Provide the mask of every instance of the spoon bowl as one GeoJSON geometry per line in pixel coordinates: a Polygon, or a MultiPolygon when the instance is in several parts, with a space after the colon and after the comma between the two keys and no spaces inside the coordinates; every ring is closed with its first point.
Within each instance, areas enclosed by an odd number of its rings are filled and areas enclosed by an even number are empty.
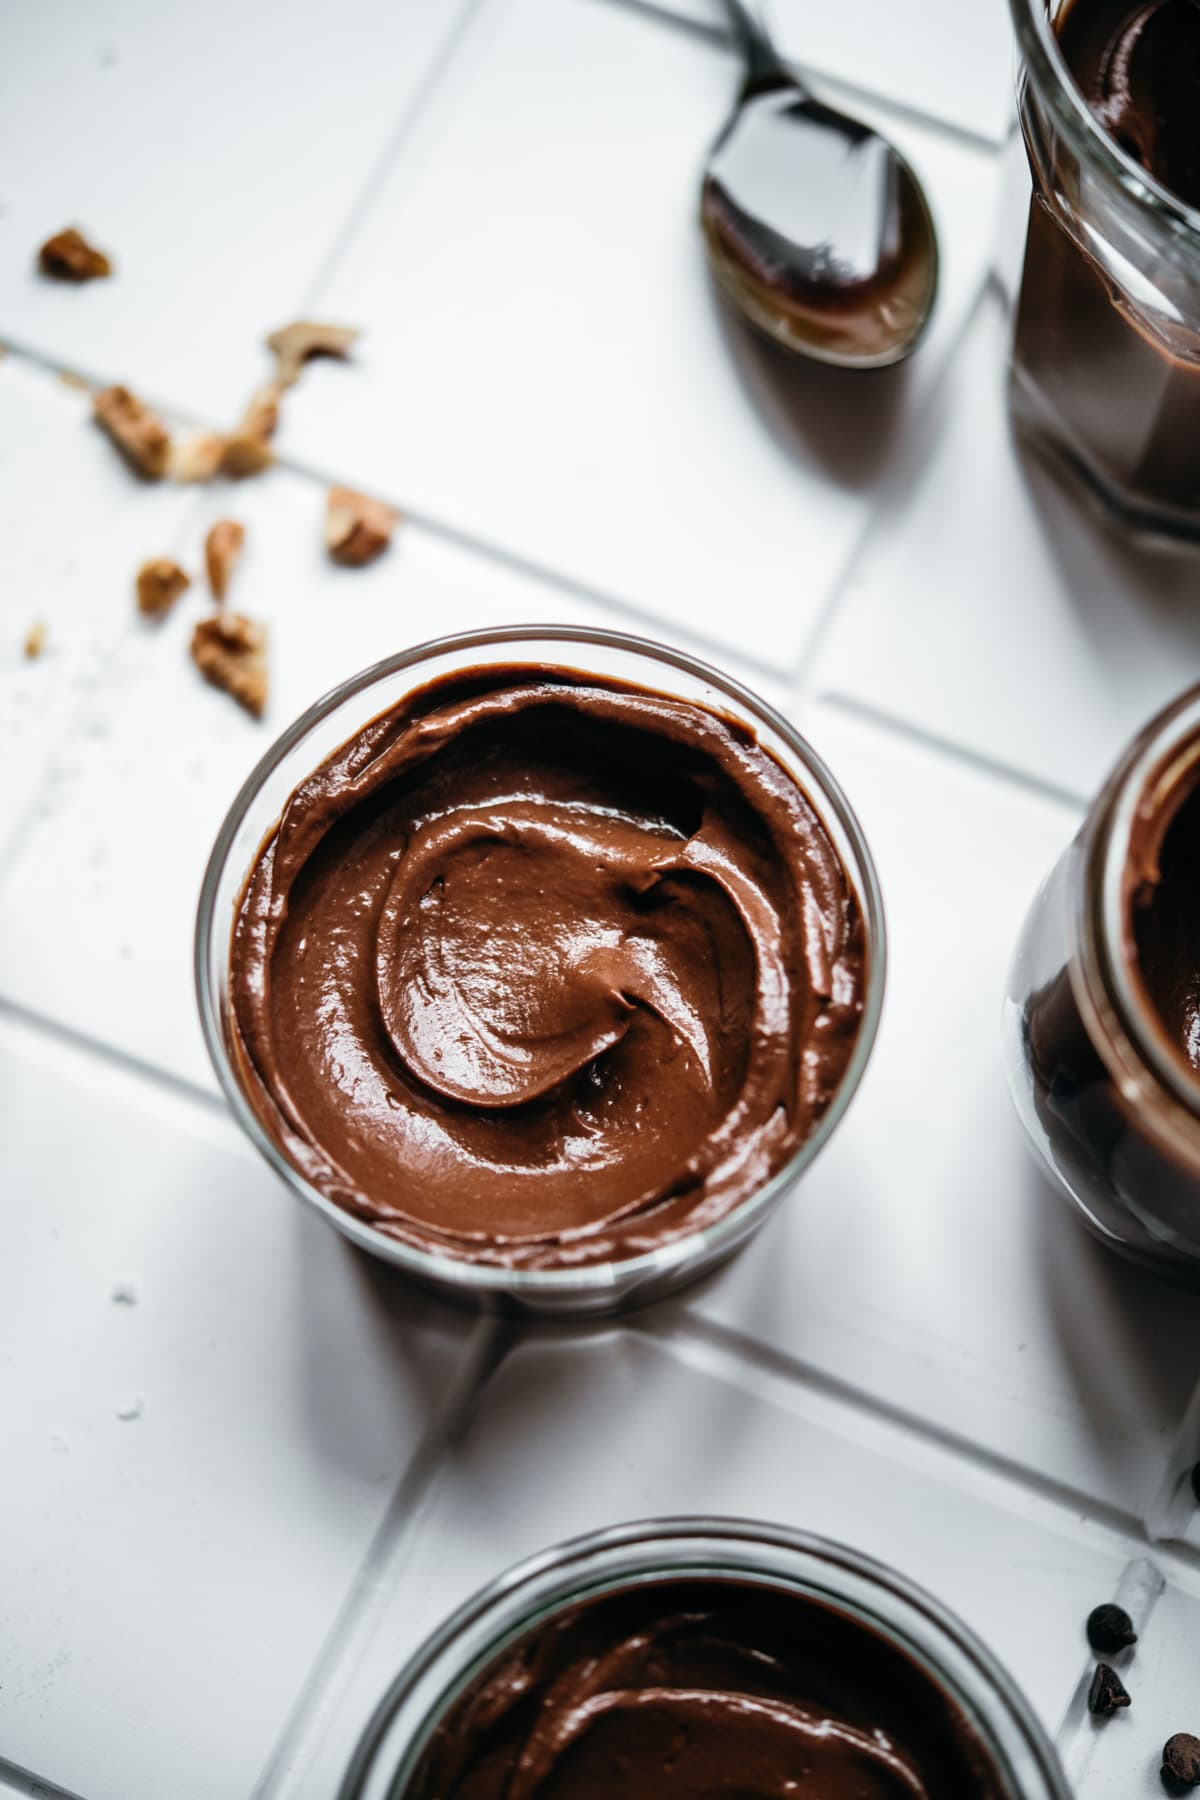
{"type": "Polygon", "coordinates": [[[711,152],[702,183],[700,217],[710,266],[723,292],[754,326],[791,351],[841,367],[878,368],[901,362],[916,347],[932,310],[938,282],[938,239],[920,181],[900,153],[879,133],[816,99],[782,67],[760,27],[732,0],[727,0],[747,53],[748,75],[736,108],[711,152]]]}

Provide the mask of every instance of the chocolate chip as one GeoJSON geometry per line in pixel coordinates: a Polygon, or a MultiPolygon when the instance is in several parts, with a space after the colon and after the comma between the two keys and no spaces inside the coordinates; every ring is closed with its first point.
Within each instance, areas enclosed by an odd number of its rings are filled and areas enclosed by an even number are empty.
{"type": "Polygon", "coordinates": [[[1131,1697],[1116,1673],[1108,1664],[1101,1662],[1096,1667],[1087,1697],[1088,1711],[1097,1716],[1108,1716],[1116,1710],[1131,1706],[1131,1697]]]}
{"type": "Polygon", "coordinates": [[[1110,1603],[1097,1606],[1088,1617],[1086,1628],[1088,1640],[1093,1650],[1100,1654],[1112,1654],[1133,1645],[1138,1640],[1130,1616],[1122,1607],[1110,1603]]]}
{"type": "Polygon", "coordinates": [[[1200,1739],[1190,1733],[1182,1732],[1173,1735],[1164,1745],[1161,1775],[1164,1783],[1170,1791],[1200,1786],[1200,1739]]]}

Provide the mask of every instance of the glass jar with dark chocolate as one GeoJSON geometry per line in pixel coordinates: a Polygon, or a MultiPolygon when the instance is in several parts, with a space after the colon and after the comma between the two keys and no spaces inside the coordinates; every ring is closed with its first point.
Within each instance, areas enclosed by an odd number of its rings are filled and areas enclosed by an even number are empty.
{"type": "Polygon", "coordinates": [[[747,1799],[803,1788],[873,1800],[902,1794],[925,1800],[1069,1800],[1055,1753],[1027,1703],[983,1645],[937,1602],[890,1569],[838,1544],[768,1524],[737,1520],[680,1518],[626,1525],[570,1541],[511,1570],[454,1614],[412,1659],[377,1709],[341,1787],[340,1800],[432,1800],[452,1794],[570,1800],[624,1793],[747,1799]]]}
{"type": "Polygon", "coordinates": [[[1100,1237],[1131,1257],[1168,1274],[1200,1285],[1200,936],[1196,929],[1200,874],[1200,692],[1197,686],[1156,717],[1127,750],[1097,799],[1077,836],[1043,884],[1026,920],[1010,970],[1005,1008],[1005,1056],[1010,1085],[1021,1119],[1043,1163],[1100,1237]]]}
{"type": "Polygon", "coordinates": [[[1010,0],[1022,62],[1018,80],[1018,106],[1032,179],[1023,273],[1016,310],[1012,400],[1018,426],[1071,463],[1118,514],[1137,526],[1173,534],[1200,536],[1200,7],[1182,0],[1010,0]]]}

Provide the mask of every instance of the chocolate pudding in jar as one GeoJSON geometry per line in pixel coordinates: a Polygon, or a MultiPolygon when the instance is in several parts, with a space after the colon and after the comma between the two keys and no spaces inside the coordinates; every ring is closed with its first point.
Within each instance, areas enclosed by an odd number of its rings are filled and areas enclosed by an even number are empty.
{"type": "Polygon", "coordinates": [[[1151,722],[1122,759],[1089,813],[1081,832],[1046,881],[1027,919],[1010,974],[1006,1018],[1006,1052],[1010,1083],[1023,1122],[1044,1163],[1098,1234],[1125,1254],[1177,1279],[1200,1285],[1200,854],[1200,689],[1192,690],[1151,722]]]}
{"type": "MultiPolygon", "coordinates": [[[[873,1036],[883,973],[878,890],[853,819],[820,763],[784,722],[703,666],[630,639],[599,639],[611,668],[514,657],[530,634],[480,634],[478,660],[452,639],[350,684],[390,702],[367,711],[354,694],[318,720],[327,746],[339,715],[354,728],[305,771],[299,741],[288,752],[297,775],[273,822],[256,796],[261,836],[235,893],[223,969],[215,904],[202,922],[200,976],[205,1026],[220,1024],[218,1070],[260,1147],[355,1240],[420,1274],[483,1294],[625,1300],[626,1277],[685,1278],[733,1249],[819,1149],[849,1099],[873,1036]],[[212,982],[220,1018],[210,1021],[204,1002],[212,982]]],[[[219,842],[208,884],[230,883],[231,847],[219,842]]],[[[253,835],[243,805],[224,834],[253,835]]]]}
{"type": "Polygon", "coordinates": [[[842,1547],[750,1521],[677,1520],[622,1527],[565,1545],[511,1573],[460,1611],[413,1660],[379,1708],[342,1789],[343,1800],[600,1800],[624,1794],[659,1794],[667,1800],[782,1800],[791,1793],[819,1800],[1061,1800],[1067,1792],[1052,1752],[1017,1693],[958,1623],[902,1578],[842,1547]]]}
{"type": "Polygon", "coordinates": [[[1050,0],[1011,0],[1024,64],[1019,83],[1019,108],[1032,179],[1024,269],[1017,309],[1013,359],[1013,411],[1020,426],[1067,458],[1122,516],[1149,529],[1200,536],[1200,6],[1190,0],[1050,0]]]}

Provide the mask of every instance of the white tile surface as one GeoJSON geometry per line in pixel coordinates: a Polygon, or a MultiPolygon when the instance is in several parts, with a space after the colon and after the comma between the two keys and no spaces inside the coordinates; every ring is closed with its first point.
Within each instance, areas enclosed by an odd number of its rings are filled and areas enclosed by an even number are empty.
{"type": "Polygon", "coordinates": [[[249,1794],[414,1448],[440,1403],[471,1326],[375,1275],[241,1147],[228,1123],[103,1066],[7,1028],[0,1037],[0,1361],[4,1477],[0,1490],[0,1741],[10,1761],[93,1800],[238,1800],[249,1794]],[[136,1304],[113,1301],[114,1284],[133,1282],[136,1304]]]}
{"type": "Polygon", "coordinates": [[[1114,1591],[1125,1557],[1121,1546],[992,1476],[973,1472],[829,1401],[631,1332],[611,1332],[589,1341],[549,1338],[519,1346],[485,1392],[475,1425],[429,1500],[422,1527],[412,1536],[337,1709],[286,1800],[328,1796],[373,1705],[416,1644],[452,1608],[514,1561],[576,1533],[627,1520],[684,1512],[765,1518],[864,1546],[946,1599],[979,1630],[1026,1688],[1048,1728],[1055,1731],[1083,1663],[1081,1621],[1099,1596],[1114,1591]]]}
{"type": "Polygon", "coordinates": [[[856,566],[816,677],[821,684],[911,722],[919,728],[1088,798],[1125,743],[1149,716],[1200,672],[1200,558],[1196,554],[1141,551],[1101,529],[1093,512],[1055,474],[1017,452],[1011,439],[1006,400],[1007,327],[989,299],[911,451],[911,478],[898,491],[856,566]]]}
{"type": "Polygon", "coordinates": [[[783,361],[725,315],[708,281],[696,219],[700,171],[733,95],[737,69],[728,53],[645,14],[600,0],[490,0],[462,40],[436,107],[425,114],[319,301],[322,311],[369,328],[354,369],[298,391],[286,415],[283,444],[309,466],[344,470],[389,496],[597,590],[774,667],[796,656],[868,516],[880,478],[903,453],[904,427],[944,360],[981,280],[988,249],[993,159],[910,123],[895,133],[928,184],[946,255],[942,296],[933,333],[910,366],[873,379],[783,361]]]}
{"type": "MultiPolygon", "coordinates": [[[[920,4],[898,6],[887,0],[862,0],[854,8],[809,6],[806,0],[759,0],[758,11],[783,57],[799,70],[833,79],[991,142],[1000,141],[1013,105],[1014,71],[1012,37],[1006,0],[921,0],[920,4]]],[[[721,0],[631,0],[723,35],[729,30],[721,0]]]]}
{"type": "Polygon", "coordinates": [[[122,0],[89,7],[76,0],[41,0],[0,10],[0,331],[48,356],[218,420],[230,418],[266,370],[260,339],[293,314],[358,196],[467,9],[467,0],[379,7],[370,0],[345,0],[334,10],[314,0],[215,0],[201,8],[122,0]],[[117,261],[116,277],[81,289],[42,280],[33,270],[37,248],[48,235],[71,223],[83,226],[117,261]]]}
{"type": "MultiPolygon", "coordinates": [[[[61,748],[50,787],[0,882],[0,995],[186,1080],[215,1085],[200,1034],[192,988],[191,949],[199,884],[216,832],[242,781],[279,731],[320,694],[359,669],[410,644],[454,631],[540,619],[624,628],[629,621],[446,544],[425,531],[401,527],[388,553],[366,570],[344,570],[330,564],[321,541],[325,490],[304,479],[277,471],[257,482],[206,494],[202,516],[194,514],[178,550],[198,581],[163,625],[133,624],[132,633],[76,733],[61,748]],[[224,511],[247,524],[246,548],[228,602],[267,622],[270,634],[272,695],[268,719],[259,725],[199,678],[186,652],[192,626],[210,605],[200,568],[206,522],[224,511]],[[70,882],[81,899],[69,933],[48,933],[45,926],[70,882]]],[[[755,685],[777,701],[783,691],[756,677],[755,685]]],[[[131,607],[123,590],[117,603],[125,620],[131,607]]]]}
{"type": "Polygon", "coordinates": [[[896,5],[893,0],[870,0],[853,8],[811,6],[807,0],[764,0],[763,13],[783,54],[798,66],[832,76],[997,143],[1002,139],[1011,110],[1014,76],[1012,37],[1006,0],[922,0],[922,4],[896,5]]]}
{"type": "Polygon", "coordinates": [[[1141,1518],[1157,1497],[1200,1369],[1200,1316],[1190,1296],[1122,1265],[1087,1237],[1036,1168],[1009,1102],[1000,1057],[999,1009],[1009,952],[1037,884],[1075,828],[1071,812],[825,708],[801,720],[855,806],[878,863],[889,932],[888,987],[880,1036],[859,1097],[827,1151],[755,1245],[690,1303],[694,1311],[764,1349],[864,1391],[935,1432],[944,1432],[1141,1518]]]}
{"type": "Polygon", "coordinates": [[[84,696],[94,688],[115,645],[134,623],[133,577],[147,555],[168,550],[192,500],[183,490],[154,489],[130,474],[90,419],[90,398],[9,357],[0,362],[0,489],[3,493],[3,526],[0,530],[0,865],[16,826],[37,795],[48,754],[70,725],[84,696]],[[36,621],[46,626],[45,649],[35,661],[24,656],[25,638],[36,621]]]}

